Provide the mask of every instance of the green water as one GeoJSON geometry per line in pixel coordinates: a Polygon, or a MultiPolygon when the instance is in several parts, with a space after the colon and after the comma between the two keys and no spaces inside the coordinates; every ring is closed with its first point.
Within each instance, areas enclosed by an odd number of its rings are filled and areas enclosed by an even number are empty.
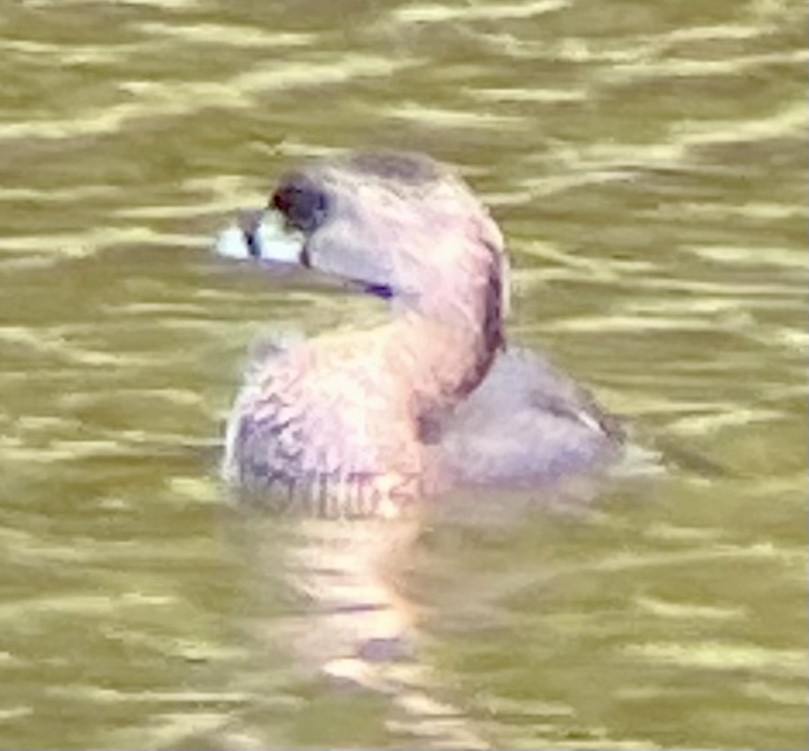
{"type": "Polygon", "coordinates": [[[0,0],[0,749],[258,749],[262,748],[807,749],[807,210],[806,9],[796,1],[717,2],[542,0],[455,2],[148,0],[0,0]],[[495,495],[416,524],[267,519],[230,511],[216,479],[216,446],[250,341],[263,332],[314,332],[379,316],[371,302],[297,288],[293,292],[213,260],[206,251],[211,235],[239,208],[260,203],[278,172],[299,158],[357,146],[417,149],[457,165],[488,202],[505,231],[516,266],[512,339],[548,351],[675,460],[666,476],[607,484],[586,511],[543,505],[517,512],[495,495]],[[367,650],[396,637],[402,654],[376,659],[367,650]]]}

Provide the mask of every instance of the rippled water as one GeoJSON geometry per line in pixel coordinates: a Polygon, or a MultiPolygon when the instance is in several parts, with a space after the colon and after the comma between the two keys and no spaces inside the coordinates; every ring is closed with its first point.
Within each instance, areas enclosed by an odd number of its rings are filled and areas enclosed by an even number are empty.
{"type": "Polygon", "coordinates": [[[0,747],[7,748],[622,748],[807,748],[806,9],[792,0],[738,2],[519,0],[476,2],[263,2],[212,0],[6,0],[0,4],[0,286],[0,471],[3,479],[0,509],[0,747]],[[506,499],[470,499],[420,524],[267,519],[228,510],[216,478],[217,442],[249,342],[262,331],[314,331],[379,315],[371,302],[280,286],[216,262],[205,252],[210,236],[236,208],[260,202],[277,172],[298,158],[346,147],[416,148],[458,165],[493,208],[509,239],[516,266],[514,338],[549,351],[670,457],[668,476],[608,485],[590,510],[509,509],[506,499]]]}

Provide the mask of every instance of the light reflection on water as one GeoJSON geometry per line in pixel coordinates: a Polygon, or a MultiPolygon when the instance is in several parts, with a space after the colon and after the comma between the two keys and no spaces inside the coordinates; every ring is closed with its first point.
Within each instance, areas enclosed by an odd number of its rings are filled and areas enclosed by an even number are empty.
{"type": "Polygon", "coordinates": [[[0,609],[0,745],[23,748],[499,747],[520,748],[806,748],[806,215],[805,9],[789,2],[619,4],[548,0],[500,3],[273,3],[140,0],[116,3],[36,1],[0,7],[4,69],[0,130],[1,310],[0,553],[4,573],[0,609]],[[606,485],[588,505],[464,499],[399,525],[271,518],[229,511],[215,479],[218,437],[250,343],[260,331],[313,333],[336,324],[362,325],[382,315],[370,302],[300,288],[221,266],[203,252],[209,237],[237,208],[261,203],[273,176],[296,159],[359,145],[419,149],[456,164],[493,207],[516,260],[514,338],[549,351],[671,457],[668,476],[606,485]]]}

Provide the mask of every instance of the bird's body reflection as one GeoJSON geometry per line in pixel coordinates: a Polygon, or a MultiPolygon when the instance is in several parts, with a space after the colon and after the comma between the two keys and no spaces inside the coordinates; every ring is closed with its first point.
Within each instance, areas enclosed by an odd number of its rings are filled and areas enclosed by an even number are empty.
{"type": "Polygon", "coordinates": [[[272,615],[258,608],[258,615],[249,619],[250,640],[258,654],[282,654],[296,680],[304,682],[317,696],[361,695],[381,698],[386,708],[380,720],[388,732],[413,738],[421,746],[448,748],[489,748],[489,744],[474,731],[467,717],[442,694],[439,680],[419,648],[420,609],[407,594],[406,580],[424,523],[424,514],[411,506],[411,513],[394,519],[369,518],[346,520],[273,516],[251,509],[238,512],[235,521],[245,547],[258,594],[273,592],[272,615]],[[286,603],[278,613],[278,601],[286,603]]]}

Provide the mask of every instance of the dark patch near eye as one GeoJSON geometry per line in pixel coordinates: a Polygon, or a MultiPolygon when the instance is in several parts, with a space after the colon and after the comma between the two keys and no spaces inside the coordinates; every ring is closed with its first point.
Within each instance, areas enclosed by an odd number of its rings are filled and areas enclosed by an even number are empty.
{"type": "Polygon", "coordinates": [[[272,206],[282,213],[291,226],[304,232],[310,233],[324,222],[328,208],[328,200],[323,190],[308,177],[298,173],[294,173],[282,179],[281,183],[273,195],[270,202],[272,206]]]}
{"type": "Polygon", "coordinates": [[[425,155],[390,152],[360,154],[350,157],[349,165],[359,172],[378,177],[393,179],[412,184],[419,184],[436,180],[441,174],[438,165],[425,155]]]}

